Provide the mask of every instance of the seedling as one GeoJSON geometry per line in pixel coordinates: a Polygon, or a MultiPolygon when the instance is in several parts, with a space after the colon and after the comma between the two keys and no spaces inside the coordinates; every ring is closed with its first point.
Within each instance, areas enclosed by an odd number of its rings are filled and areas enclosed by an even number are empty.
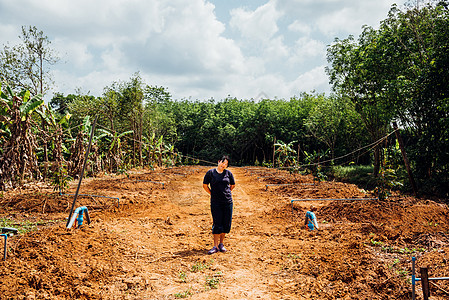
{"type": "Polygon", "coordinates": [[[289,254],[288,253],[287,258],[295,259],[293,260],[297,259],[300,259],[301,257],[301,255],[299,254],[289,254]]]}
{"type": "Polygon", "coordinates": [[[212,276],[206,276],[206,289],[217,289],[220,282],[219,278],[217,277],[221,276],[221,272],[218,273],[212,276]]]}
{"type": "Polygon", "coordinates": [[[384,243],[380,241],[376,241],[372,239],[370,240],[372,245],[377,246],[382,246],[383,244],[384,243]]]}
{"type": "Polygon", "coordinates": [[[181,271],[179,274],[180,281],[182,282],[186,282],[187,280],[185,272],[181,271]]]}
{"type": "Polygon", "coordinates": [[[198,262],[193,265],[191,269],[191,271],[195,273],[196,272],[201,271],[210,267],[210,265],[214,262],[213,259],[211,259],[210,264],[207,264],[202,262],[198,262]]]}
{"type": "Polygon", "coordinates": [[[0,227],[13,227],[13,225],[12,220],[11,220],[7,218],[1,218],[0,221],[0,227]]]}
{"type": "Polygon", "coordinates": [[[177,293],[174,294],[174,297],[177,298],[186,298],[194,294],[190,291],[190,289],[188,290],[183,292],[177,293]]]}
{"type": "Polygon", "coordinates": [[[392,269],[395,265],[399,263],[401,261],[399,259],[395,259],[392,264],[392,265],[389,266],[389,269],[392,269]]]}

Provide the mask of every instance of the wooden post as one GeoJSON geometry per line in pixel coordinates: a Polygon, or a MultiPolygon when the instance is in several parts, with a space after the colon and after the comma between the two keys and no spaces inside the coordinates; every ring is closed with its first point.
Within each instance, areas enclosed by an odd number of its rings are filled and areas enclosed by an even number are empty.
{"type": "Polygon", "coordinates": [[[398,141],[401,152],[404,162],[405,166],[407,170],[410,182],[415,196],[417,196],[418,192],[414,178],[409,164],[408,158],[403,145],[402,139],[399,133],[398,127],[396,122],[393,122],[393,129],[394,127],[396,137],[398,141]]]}
{"type": "Polygon", "coordinates": [[[276,137],[274,137],[273,152],[273,168],[275,168],[275,151],[276,137]]]}
{"type": "Polygon", "coordinates": [[[430,296],[429,284],[428,275],[428,268],[420,268],[421,278],[422,287],[423,293],[423,298],[424,300],[428,300],[430,296]]]}

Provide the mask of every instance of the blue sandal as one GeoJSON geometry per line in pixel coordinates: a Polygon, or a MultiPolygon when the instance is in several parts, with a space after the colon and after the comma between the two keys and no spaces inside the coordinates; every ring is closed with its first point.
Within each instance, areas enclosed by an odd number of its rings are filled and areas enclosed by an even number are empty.
{"type": "Polygon", "coordinates": [[[220,243],[218,246],[219,251],[222,252],[226,252],[227,251],[223,244],[224,243],[220,243]]]}
{"type": "Polygon", "coordinates": [[[218,252],[220,250],[218,248],[214,246],[211,250],[208,251],[209,256],[210,255],[218,252]]]}

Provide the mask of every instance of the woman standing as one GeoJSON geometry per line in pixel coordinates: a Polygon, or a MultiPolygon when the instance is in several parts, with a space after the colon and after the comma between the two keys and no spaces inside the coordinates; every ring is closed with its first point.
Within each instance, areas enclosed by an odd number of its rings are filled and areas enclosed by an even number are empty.
{"type": "Polygon", "coordinates": [[[203,187],[210,195],[211,202],[210,204],[213,221],[212,229],[214,245],[212,249],[208,251],[208,254],[213,254],[219,251],[222,252],[226,252],[223,242],[226,234],[230,232],[232,220],[233,204],[232,195],[231,191],[235,188],[235,181],[232,173],[226,169],[229,164],[229,156],[223,156],[218,162],[218,164],[216,168],[208,170],[203,179],[203,187]]]}

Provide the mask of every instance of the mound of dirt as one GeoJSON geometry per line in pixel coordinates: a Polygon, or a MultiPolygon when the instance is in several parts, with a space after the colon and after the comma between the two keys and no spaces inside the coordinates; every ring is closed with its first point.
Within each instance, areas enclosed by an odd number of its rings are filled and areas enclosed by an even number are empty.
{"type": "MultiPolygon", "coordinates": [[[[312,177],[261,168],[230,168],[236,179],[233,226],[225,241],[228,252],[206,255],[212,243],[209,198],[202,188],[202,179],[208,167],[186,166],[177,168],[153,170],[134,170],[125,175],[84,179],[76,205],[88,207],[92,222],[77,229],[65,227],[77,183],[62,195],[43,185],[3,193],[0,199],[0,220],[9,227],[21,228],[20,233],[7,239],[7,259],[0,264],[0,293],[2,299],[306,299],[411,299],[412,256],[417,257],[417,276],[421,267],[429,267],[430,277],[449,277],[449,222],[447,205],[428,200],[398,195],[384,201],[374,200],[374,194],[347,183],[314,181],[312,177]],[[320,230],[309,231],[304,224],[304,214],[311,204],[315,206],[320,230]]],[[[439,281],[431,284],[432,299],[448,299],[449,281],[439,281]]],[[[417,299],[423,299],[419,282],[416,287],[417,299]]]]}

